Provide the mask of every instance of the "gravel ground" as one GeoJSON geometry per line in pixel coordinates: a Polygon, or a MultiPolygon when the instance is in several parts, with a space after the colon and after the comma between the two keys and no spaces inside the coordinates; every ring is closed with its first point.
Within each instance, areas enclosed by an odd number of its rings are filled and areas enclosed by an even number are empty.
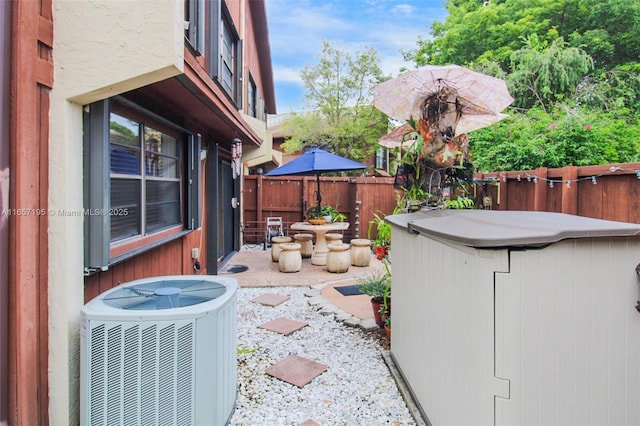
{"type": "Polygon", "coordinates": [[[416,425],[381,355],[384,348],[377,333],[367,333],[359,329],[347,326],[335,320],[333,315],[324,315],[310,307],[304,294],[309,288],[291,287],[271,287],[267,288],[239,288],[238,293],[238,376],[239,389],[236,408],[231,420],[232,425],[266,426],[273,425],[297,425],[310,419],[321,425],[373,426],[378,425],[416,425]],[[264,370],[291,354],[295,354],[327,365],[329,369],[302,388],[290,384],[267,375],[264,370]],[[279,317],[306,322],[310,324],[288,336],[258,328],[258,325],[279,317]],[[275,307],[264,306],[249,301],[264,293],[290,295],[291,299],[275,307]]]}

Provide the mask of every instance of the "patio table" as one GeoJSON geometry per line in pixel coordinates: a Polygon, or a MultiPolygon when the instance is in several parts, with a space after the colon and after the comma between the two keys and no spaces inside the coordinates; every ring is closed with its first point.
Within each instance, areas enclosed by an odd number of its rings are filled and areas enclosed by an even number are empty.
{"type": "Polygon", "coordinates": [[[311,263],[314,265],[322,266],[326,265],[326,260],[328,249],[325,236],[327,232],[334,231],[342,231],[347,230],[349,226],[349,222],[333,222],[320,225],[314,225],[307,222],[295,222],[290,227],[291,230],[312,232],[316,235],[316,242],[311,259],[311,263]]]}

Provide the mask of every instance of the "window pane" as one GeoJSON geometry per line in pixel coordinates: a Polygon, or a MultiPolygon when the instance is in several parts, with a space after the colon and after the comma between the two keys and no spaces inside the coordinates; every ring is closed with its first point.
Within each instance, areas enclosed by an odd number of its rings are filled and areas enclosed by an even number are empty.
{"type": "Polygon", "coordinates": [[[140,234],[140,191],[141,189],[140,180],[136,179],[129,179],[111,178],[111,210],[120,212],[119,214],[110,216],[111,226],[111,240],[113,241],[140,234]]]}
{"type": "Polygon", "coordinates": [[[114,173],[125,174],[140,175],[140,162],[139,157],[140,153],[139,150],[132,149],[128,147],[124,147],[115,145],[111,145],[110,149],[111,165],[111,172],[114,173]]]}
{"type": "Polygon", "coordinates": [[[257,103],[257,89],[255,84],[253,80],[251,79],[250,78],[249,87],[249,92],[248,103],[249,115],[253,117],[257,117],[257,111],[256,107],[257,103]]]}
{"type": "Polygon", "coordinates": [[[182,147],[180,139],[149,126],[144,122],[133,121],[116,114],[111,114],[110,120],[111,194],[110,209],[127,214],[111,215],[111,242],[134,236],[145,236],[169,226],[178,225],[182,222],[182,147]]]}
{"type": "Polygon", "coordinates": [[[233,53],[234,45],[234,38],[229,30],[227,22],[223,19],[222,24],[222,47],[221,51],[222,69],[221,82],[226,92],[231,96],[233,96],[233,86],[234,60],[233,53]]]}
{"type": "Polygon", "coordinates": [[[177,160],[174,158],[167,157],[147,152],[146,157],[146,172],[148,176],[174,178],[178,177],[177,168],[177,160]]]}
{"type": "Polygon", "coordinates": [[[387,152],[386,148],[382,147],[379,147],[376,152],[375,158],[376,168],[386,170],[387,166],[387,152]]]}
{"type": "Polygon", "coordinates": [[[180,192],[180,182],[174,181],[166,181],[148,180],[146,183],[146,193],[147,197],[146,208],[146,220],[148,232],[160,229],[169,226],[181,223],[180,192]]]}
{"type": "Polygon", "coordinates": [[[139,145],[138,141],[139,139],[139,123],[111,112],[110,117],[110,143],[114,144],[131,146],[137,148],[139,145]]]}
{"type": "Polygon", "coordinates": [[[139,123],[113,113],[110,116],[110,162],[111,166],[110,170],[113,173],[140,175],[139,123]]]}
{"type": "Polygon", "coordinates": [[[224,63],[222,69],[222,83],[224,90],[230,95],[234,94],[233,93],[232,86],[232,73],[230,69],[228,67],[226,63],[224,63]]]}
{"type": "Polygon", "coordinates": [[[147,127],[145,131],[145,171],[148,176],[154,176],[172,178],[178,178],[179,174],[177,169],[178,165],[178,144],[176,138],[162,133],[147,127]]]}

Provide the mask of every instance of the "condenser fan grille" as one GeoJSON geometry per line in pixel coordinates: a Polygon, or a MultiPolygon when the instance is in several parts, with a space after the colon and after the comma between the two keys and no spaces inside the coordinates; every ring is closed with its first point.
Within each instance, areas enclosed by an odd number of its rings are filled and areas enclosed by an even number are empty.
{"type": "Polygon", "coordinates": [[[182,280],[163,280],[150,283],[123,287],[111,293],[103,298],[104,303],[112,307],[129,310],[161,310],[191,306],[218,298],[225,293],[226,288],[223,284],[201,279],[186,279],[182,280]]]}

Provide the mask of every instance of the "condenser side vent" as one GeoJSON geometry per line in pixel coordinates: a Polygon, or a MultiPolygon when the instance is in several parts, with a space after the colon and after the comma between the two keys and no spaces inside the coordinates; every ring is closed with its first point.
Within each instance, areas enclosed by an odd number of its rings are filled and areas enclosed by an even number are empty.
{"type": "Polygon", "coordinates": [[[90,421],[92,425],[135,424],[157,424],[186,425],[194,423],[194,412],[193,399],[195,376],[195,344],[196,328],[194,320],[172,321],[157,321],[152,323],[95,321],[89,322],[89,367],[90,392],[89,399],[90,421]]]}

